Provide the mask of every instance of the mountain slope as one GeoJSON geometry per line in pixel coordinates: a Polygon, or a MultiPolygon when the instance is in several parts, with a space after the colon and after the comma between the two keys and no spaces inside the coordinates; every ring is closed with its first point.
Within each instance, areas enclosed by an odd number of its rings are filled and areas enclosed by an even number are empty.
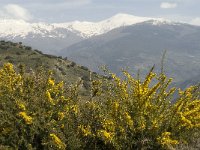
{"type": "MultiPolygon", "coordinates": [[[[83,90],[87,89],[90,83],[89,82],[90,71],[85,67],[76,65],[74,62],[51,55],[42,54],[40,51],[37,51],[31,50],[31,47],[24,46],[18,43],[14,43],[10,42],[0,41],[0,65],[2,65],[7,62],[9,62],[16,65],[23,64],[25,65],[28,71],[33,71],[37,69],[38,67],[42,66],[46,71],[51,70],[53,71],[58,81],[63,81],[68,84],[72,84],[77,82],[78,81],[83,80],[83,90]]],[[[95,72],[94,75],[92,72],[92,77],[96,78],[96,76],[95,72]]]]}
{"type": "Polygon", "coordinates": [[[181,82],[176,83],[172,85],[173,87],[173,85],[177,87],[180,87],[181,89],[185,89],[189,87],[189,86],[196,85],[200,85],[200,74],[196,76],[181,82]]]}
{"type": "Polygon", "coordinates": [[[61,51],[60,55],[66,56],[80,64],[87,66],[93,70],[98,71],[97,67],[101,65],[108,65],[111,70],[119,74],[120,69],[125,67],[129,67],[131,71],[136,72],[139,68],[145,74],[155,63],[157,67],[157,71],[159,71],[160,67],[158,67],[161,61],[162,53],[163,55],[164,50],[167,50],[166,59],[164,67],[166,71],[166,73],[173,77],[178,81],[186,80],[196,75],[200,74],[200,44],[198,40],[200,37],[200,27],[185,24],[177,23],[158,22],[152,21],[146,21],[148,22],[139,23],[135,25],[124,27],[119,28],[111,31],[105,34],[98,36],[82,41],[67,48],[62,50],[61,51]]]}

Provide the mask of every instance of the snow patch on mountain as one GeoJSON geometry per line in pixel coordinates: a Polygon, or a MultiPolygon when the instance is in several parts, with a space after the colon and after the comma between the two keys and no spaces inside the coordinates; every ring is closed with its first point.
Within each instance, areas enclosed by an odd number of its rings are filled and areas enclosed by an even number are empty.
{"type": "Polygon", "coordinates": [[[0,37],[9,37],[11,38],[20,37],[24,38],[30,34],[35,35],[40,35],[46,37],[46,36],[50,36],[55,35],[56,38],[59,35],[58,32],[56,36],[55,32],[53,35],[52,31],[56,29],[53,25],[44,23],[29,23],[23,20],[18,20],[8,19],[6,20],[0,20],[0,37]]]}
{"type": "Polygon", "coordinates": [[[169,21],[164,20],[166,19],[158,18],[141,17],[125,14],[118,14],[114,16],[105,20],[98,22],[88,22],[84,21],[82,22],[78,21],[63,23],[55,23],[51,24],[43,23],[31,23],[21,20],[14,20],[10,19],[4,20],[0,20],[0,37],[9,37],[14,39],[16,37],[27,38],[25,37],[29,35],[36,36],[34,35],[39,35],[43,37],[50,37],[55,38],[59,37],[63,38],[67,35],[65,33],[70,31],[79,36],[84,38],[88,38],[94,36],[106,33],[113,29],[125,26],[133,25],[139,23],[152,20],[154,25],[159,25],[163,23],[172,23],[169,21]],[[63,32],[63,30],[66,31],[66,32],[63,32]]]}
{"type": "Polygon", "coordinates": [[[74,31],[78,32],[82,37],[90,37],[98,35],[103,34],[113,29],[120,27],[132,25],[138,23],[140,23],[146,21],[151,20],[154,18],[141,17],[125,14],[118,14],[108,19],[98,22],[84,22],[76,21],[67,23],[59,24],[53,24],[58,27],[66,28],[73,32],[74,31]]]}

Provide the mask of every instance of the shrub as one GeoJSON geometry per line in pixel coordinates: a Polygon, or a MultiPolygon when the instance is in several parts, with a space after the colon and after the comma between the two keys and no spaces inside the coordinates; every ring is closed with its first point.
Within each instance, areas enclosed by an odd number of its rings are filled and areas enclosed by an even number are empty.
{"type": "Polygon", "coordinates": [[[11,56],[6,56],[4,59],[9,60],[14,58],[11,56]]]}
{"type": "Polygon", "coordinates": [[[43,54],[43,52],[36,49],[33,51],[35,51],[40,54],[43,54]]]}
{"type": "Polygon", "coordinates": [[[70,65],[70,67],[72,67],[76,66],[76,63],[75,62],[71,62],[70,65]]]}
{"type": "Polygon", "coordinates": [[[83,107],[79,107],[82,114],[78,115],[84,120],[80,120],[83,123],[80,127],[82,135],[85,140],[85,145],[93,148],[98,147],[101,149],[172,149],[184,144],[183,143],[195,146],[195,141],[197,144],[200,134],[200,118],[199,114],[200,110],[200,99],[199,101],[200,91],[198,86],[192,86],[184,91],[179,89],[179,96],[173,104],[174,98],[174,94],[177,88],[168,88],[173,79],[168,79],[164,74],[156,75],[152,69],[143,81],[132,77],[128,72],[124,71],[125,79],[121,79],[114,74],[110,74],[112,77],[112,81],[104,80],[97,80],[92,82],[92,87],[91,91],[92,101],[90,101],[83,107]]]}
{"type": "Polygon", "coordinates": [[[12,64],[7,63],[0,71],[0,97],[1,101],[0,106],[1,110],[0,119],[0,141],[1,145],[11,147],[15,149],[50,149],[54,148],[61,149],[65,149],[66,146],[75,148],[79,146],[78,142],[76,139],[76,134],[73,133],[74,128],[72,125],[73,123],[69,117],[70,113],[75,116],[74,108],[76,108],[76,105],[74,101],[71,101],[70,97],[65,97],[63,93],[63,82],[55,83],[54,79],[50,75],[46,78],[45,72],[40,70],[39,72],[34,75],[22,74],[17,73],[14,69],[12,64]]]}
{"type": "Polygon", "coordinates": [[[16,55],[21,55],[23,53],[21,52],[16,52],[16,55]]]}
{"type": "Polygon", "coordinates": [[[32,47],[27,46],[26,45],[25,50],[32,50],[32,47]]]}
{"type": "Polygon", "coordinates": [[[47,54],[45,54],[43,55],[49,58],[56,58],[58,57],[53,55],[47,54]]]}
{"type": "Polygon", "coordinates": [[[119,78],[114,74],[108,74],[113,77],[111,81],[104,78],[91,81],[90,90],[90,96],[84,97],[80,96],[78,90],[81,83],[65,87],[63,83],[55,81],[51,72],[47,72],[42,69],[30,74],[20,70],[25,67],[19,67],[19,73],[14,69],[13,65],[8,63],[4,65],[0,72],[0,109],[0,147],[10,149],[99,149],[171,149],[188,144],[195,144],[200,135],[200,103],[199,99],[200,93],[198,86],[192,86],[183,91],[179,89],[179,96],[173,104],[175,88],[168,88],[172,80],[167,78],[164,74],[157,75],[151,70],[144,80],[136,79],[127,72],[124,71],[124,79],[119,78]]]}
{"type": "Polygon", "coordinates": [[[88,67],[82,66],[79,67],[84,70],[89,71],[88,67]]]}

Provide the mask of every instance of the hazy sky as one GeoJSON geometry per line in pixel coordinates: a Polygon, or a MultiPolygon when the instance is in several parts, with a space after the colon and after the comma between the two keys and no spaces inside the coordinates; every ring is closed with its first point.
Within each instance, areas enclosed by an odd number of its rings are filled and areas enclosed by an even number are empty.
{"type": "Polygon", "coordinates": [[[110,17],[118,13],[126,13],[138,16],[155,17],[161,17],[178,21],[184,21],[189,23],[200,24],[200,0],[0,0],[0,18],[9,18],[22,19],[27,21],[36,22],[40,21],[45,22],[64,22],[76,20],[97,21],[110,17]]]}

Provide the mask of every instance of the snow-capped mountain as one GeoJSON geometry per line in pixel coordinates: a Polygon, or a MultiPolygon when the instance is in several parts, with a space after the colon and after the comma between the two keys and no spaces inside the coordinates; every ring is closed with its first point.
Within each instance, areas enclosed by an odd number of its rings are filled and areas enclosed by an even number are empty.
{"type": "Polygon", "coordinates": [[[147,21],[152,20],[154,25],[162,24],[165,23],[170,24],[174,23],[170,21],[162,18],[157,18],[141,17],[125,14],[118,14],[114,16],[105,20],[98,22],[83,22],[77,21],[68,23],[60,24],[54,24],[55,26],[60,27],[66,28],[70,30],[71,31],[77,31],[79,34],[81,36],[85,38],[86,38],[98,35],[104,34],[116,28],[133,25],[139,23],[147,21]]]}
{"type": "Polygon", "coordinates": [[[46,37],[44,36],[51,37],[64,37],[64,35],[60,34],[58,33],[60,32],[56,32],[57,27],[54,26],[54,25],[43,23],[30,23],[26,22],[23,20],[16,20],[10,19],[8,20],[0,20],[0,37],[8,37],[12,38],[19,37],[25,38],[27,36],[31,34],[34,36],[35,35],[40,35],[46,37]]]}
{"type": "Polygon", "coordinates": [[[170,23],[170,21],[165,20],[161,18],[157,18],[139,17],[131,15],[125,14],[118,14],[108,19],[98,22],[88,22],[84,21],[82,22],[78,21],[63,23],[54,23],[50,24],[44,23],[31,23],[21,20],[0,20],[0,37],[8,37],[12,39],[13,38],[18,37],[27,38],[25,37],[31,34],[33,35],[31,36],[38,35],[39,35],[43,37],[61,37],[65,38],[67,35],[58,30],[65,30],[70,31],[79,36],[85,38],[87,38],[98,35],[103,34],[111,30],[119,27],[132,25],[138,23],[139,23],[150,20],[155,20],[155,23],[162,23],[166,22],[170,23]]]}
{"type": "Polygon", "coordinates": [[[42,22],[37,23],[27,22],[23,20],[0,19],[0,40],[10,40],[16,42],[23,42],[24,44],[32,46],[34,48],[39,49],[46,53],[57,54],[57,51],[72,45],[86,39],[100,35],[104,34],[116,28],[128,26],[140,23],[150,21],[153,25],[168,24],[174,24],[173,22],[160,18],[155,18],[141,17],[125,14],[117,14],[117,15],[99,22],[90,22],[82,21],[84,22],[77,21],[62,23],[40,23],[42,22]]]}
{"type": "Polygon", "coordinates": [[[140,17],[126,14],[118,14],[108,19],[98,22],[85,22],[76,21],[67,23],[59,24],[53,24],[57,27],[65,28],[73,32],[76,31],[81,36],[85,38],[86,38],[98,35],[103,34],[107,32],[113,30],[111,29],[119,28],[119,27],[132,25],[138,23],[139,23],[150,20],[154,20],[158,22],[162,22],[166,20],[159,18],[155,19],[157,18],[140,17]]]}

